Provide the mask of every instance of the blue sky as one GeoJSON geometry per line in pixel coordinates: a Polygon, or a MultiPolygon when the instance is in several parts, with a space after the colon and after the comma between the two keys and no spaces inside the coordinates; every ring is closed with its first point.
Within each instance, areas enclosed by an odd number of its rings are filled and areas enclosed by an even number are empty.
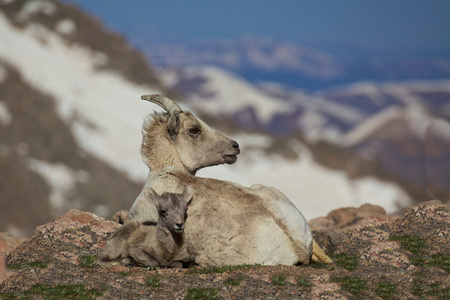
{"type": "Polygon", "coordinates": [[[135,0],[131,1],[115,0],[66,0],[64,1],[74,3],[103,20],[108,27],[121,33],[131,40],[147,35],[149,39],[162,39],[188,41],[199,41],[211,39],[233,39],[248,35],[260,37],[266,37],[300,43],[331,42],[342,41],[356,43],[367,43],[382,46],[396,46],[412,48],[425,48],[443,51],[450,51],[450,1],[442,0],[380,0],[374,1],[352,0],[328,1],[284,0],[243,0],[239,1],[195,0],[186,1],[176,0],[135,0]]]}

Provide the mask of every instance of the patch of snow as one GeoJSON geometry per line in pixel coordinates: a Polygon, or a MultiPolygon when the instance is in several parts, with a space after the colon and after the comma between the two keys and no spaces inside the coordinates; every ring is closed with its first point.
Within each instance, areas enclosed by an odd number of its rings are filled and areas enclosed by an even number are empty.
{"type": "Polygon", "coordinates": [[[208,78],[208,84],[203,86],[204,90],[192,100],[198,102],[197,106],[203,110],[213,113],[220,111],[228,114],[232,114],[245,108],[250,106],[254,108],[258,119],[263,123],[269,122],[275,113],[279,113],[292,111],[293,106],[289,104],[285,104],[281,105],[279,101],[270,97],[261,90],[255,87],[239,76],[219,68],[211,66],[204,66],[200,67],[190,67],[186,69],[186,75],[194,77],[204,77],[208,78]],[[202,94],[209,95],[206,97],[202,97],[202,94]]]}
{"type": "Polygon", "coordinates": [[[69,35],[75,32],[76,28],[76,25],[73,20],[67,19],[63,19],[65,20],[62,20],[57,23],[55,28],[58,33],[65,35],[69,35]]]}
{"type": "Polygon", "coordinates": [[[43,0],[36,0],[32,1],[26,1],[22,8],[17,17],[18,22],[24,22],[30,18],[30,16],[31,16],[38,13],[42,13],[46,15],[53,15],[57,10],[57,6],[53,3],[49,1],[43,0]]]}
{"type": "Polygon", "coordinates": [[[161,92],[151,86],[133,84],[116,73],[104,71],[97,71],[94,66],[98,64],[99,58],[98,53],[79,46],[68,46],[59,35],[40,27],[30,25],[23,31],[11,26],[5,16],[0,11],[0,38],[2,42],[0,49],[0,59],[6,61],[19,70],[25,81],[36,89],[51,96],[56,100],[58,112],[68,123],[72,122],[72,130],[77,141],[84,150],[102,159],[118,169],[124,171],[134,180],[142,181],[147,178],[148,168],[142,163],[139,151],[141,142],[141,125],[145,116],[154,109],[160,109],[157,105],[139,100],[141,95],[161,92]],[[40,42],[43,34],[45,43],[40,42]]]}
{"type": "Polygon", "coordinates": [[[13,119],[12,115],[9,111],[6,105],[2,102],[0,102],[0,124],[4,125],[2,126],[6,126],[10,125],[13,119]]]}
{"type": "Polygon", "coordinates": [[[74,171],[65,165],[60,163],[54,164],[36,159],[32,158],[28,158],[28,167],[42,176],[50,186],[51,190],[49,200],[52,211],[52,215],[58,216],[67,210],[74,207],[74,203],[69,203],[68,196],[75,186],[77,182],[82,182],[86,180],[86,171],[74,171]]]}
{"type": "Polygon", "coordinates": [[[391,121],[401,117],[403,113],[403,110],[397,106],[391,106],[376,114],[360,124],[354,127],[348,132],[342,136],[340,140],[340,144],[344,146],[349,147],[353,146],[359,143],[382,127],[384,125],[391,121]]]}

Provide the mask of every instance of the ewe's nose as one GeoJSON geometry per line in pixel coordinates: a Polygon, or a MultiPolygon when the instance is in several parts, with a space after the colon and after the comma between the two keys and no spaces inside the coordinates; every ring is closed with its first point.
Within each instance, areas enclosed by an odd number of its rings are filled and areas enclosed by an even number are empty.
{"type": "Polygon", "coordinates": [[[239,149],[239,145],[236,141],[232,140],[232,147],[236,149],[239,149]]]}
{"type": "Polygon", "coordinates": [[[177,223],[175,224],[177,228],[182,229],[183,227],[183,223],[177,223]]]}

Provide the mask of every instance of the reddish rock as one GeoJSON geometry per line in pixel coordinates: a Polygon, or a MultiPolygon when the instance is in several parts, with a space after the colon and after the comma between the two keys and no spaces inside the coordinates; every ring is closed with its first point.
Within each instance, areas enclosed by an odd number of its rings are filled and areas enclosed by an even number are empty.
{"type": "Polygon", "coordinates": [[[364,204],[358,208],[350,207],[340,208],[332,211],[325,217],[319,217],[308,222],[313,231],[321,231],[332,230],[336,232],[346,232],[359,226],[366,220],[369,218],[374,218],[380,221],[389,221],[394,220],[396,216],[387,215],[385,210],[381,206],[370,204],[364,204]]]}
{"type": "Polygon", "coordinates": [[[136,298],[167,299],[184,299],[194,288],[207,290],[225,299],[252,299],[256,298],[297,299],[372,299],[380,297],[379,284],[395,288],[395,294],[384,296],[393,299],[423,299],[431,296],[446,300],[450,286],[448,263],[450,252],[450,215],[448,205],[433,202],[411,207],[400,217],[393,219],[377,207],[369,206],[336,210],[322,220],[332,221],[337,229],[314,231],[315,238],[328,252],[334,260],[334,264],[328,265],[296,266],[251,266],[231,268],[208,268],[194,267],[187,269],[150,269],[126,266],[103,268],[93,263],[109,235],[122,225],[100,218],[93,214],[72,210],[52,222],[37,228],[34,235],[9,253],[6,259],[7,265],[15,265],[19,268],[0,284],[0,294],[16,297],[30,294],[31,298],[46,297],[33,289],[36,284],[52,287],[58,285],[68,286],[72,285],[81,286],[84,291],[79,297],[102,299],[132,299],[136,298]],[[359,291],[349,290],[341,280],[363,281],[365,287],[359,291]],[[397,237],[411,239],[418,249],[411,249],[397,237]],[[280,281],[274,278],[287,278],[280,281]]]}

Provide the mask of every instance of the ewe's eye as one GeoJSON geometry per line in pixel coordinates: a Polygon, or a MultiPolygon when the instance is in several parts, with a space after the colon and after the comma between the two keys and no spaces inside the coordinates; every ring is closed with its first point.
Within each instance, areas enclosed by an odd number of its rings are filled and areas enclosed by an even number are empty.
{"type": "Polygon", "coordinates": [[[201,130],[197,127],[192,127],[194,128],[190,128],[189,131],[190,134],[194,134],[194,135],[199,133],[200,131],[201,130]]]}
{"type": "Polygon", "coordinates": [[[161,210],[160,212],[162,216],[163,214],[163,216],[167,215],[167,212],[165,210],[161,210]]]}

